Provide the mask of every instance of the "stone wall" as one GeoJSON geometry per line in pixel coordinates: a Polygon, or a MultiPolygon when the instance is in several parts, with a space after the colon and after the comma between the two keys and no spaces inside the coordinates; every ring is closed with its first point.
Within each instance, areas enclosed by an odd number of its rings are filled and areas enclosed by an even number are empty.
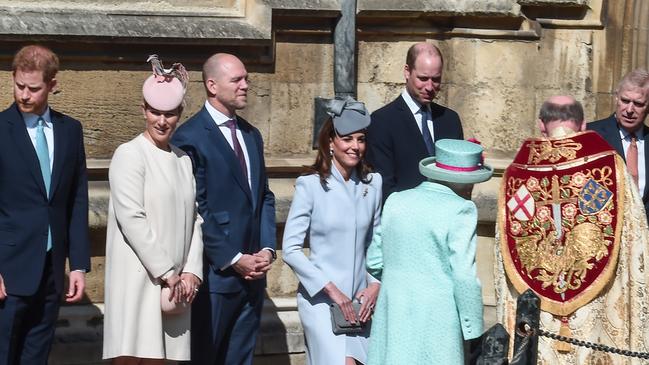
{"type": "MultiPolygon", "coordinates": [[[[200,76],[201,61],[216,52],[230,52],[240,56],[250,71],[249,107],[241,114],[259,128],[264,138],[271,187],[277,196],[277,220],[281,233],[293,192],[293,182],[303,166],[313,160],[312,142],[315,96],[332,97],[334,52],[332,32],[343,0],[226,0],[96,1],[80,3],[70,0],[0,0],[0,86],[0,106],[11,103],[11,56],[21,45],[37,41],[49,45],[62,57],[58,94],[51,96],[51,105],[83,121],[91,178],[91,227],[93,264],[85,305],[63,307],[52,363],[87,363],[99,361],[103,291],[103,263],[108,186],[105,173],[114,148],[142,132],[141,84],[150,72],[145,60],[149,54],[158,53],[166,64],[181,62],[189,69],[191,79],[183,121],[201,108],[204,99],[200,76]]],[[[487,160],[501,174],[523,139],[537,134],[535,123],[538,107],[551,94],[572,94],[583,103],[588,121],[603,117],[612,112],[612,91],[623,74],[636,67],[646,67],[649,61],[647,19],[649,7],[643,0],[433,0],[357,0],[357,95],[372,111],[396,97],[403,88],[403,66],[407,48],[416,41],[437,42],[445,56],[444,78],[439,102],[459,111],[467,137],[477,137],[487,147],[487,160]]],[[[258,348],[257,364],[304,363],[303,341],[293,299],[297,282],[290,269],[278,260],[270,274],[264,322],[258,348]]],[[[478,268],[483,287],[486,323],[495,321],[492,267],[496,192],[499,182],[497,177],[473,191],[480,214],[478,268]]]]}

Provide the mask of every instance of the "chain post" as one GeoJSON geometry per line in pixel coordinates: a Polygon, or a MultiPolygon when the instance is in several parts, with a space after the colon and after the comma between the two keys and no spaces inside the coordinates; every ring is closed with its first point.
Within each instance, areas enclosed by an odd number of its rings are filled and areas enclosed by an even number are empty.
{"type": "Polygon", "coordinates": [[[538,341],[538,337],[535,330],[539,328],[540,320],[540,301],[538,297],[532,290],[529,289],[518,297],[517,306],[516,323],[514,336],[514,357],[512,358],[511,365],[537,365],[538,341]]]}

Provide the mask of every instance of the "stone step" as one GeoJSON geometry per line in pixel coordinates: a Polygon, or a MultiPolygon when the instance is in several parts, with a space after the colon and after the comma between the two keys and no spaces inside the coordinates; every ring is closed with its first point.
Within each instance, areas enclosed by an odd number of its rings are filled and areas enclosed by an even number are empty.
{"type": "MultiPolygon", "coordinates": [[[[283,297],[279,298],[267,298],[264,303],[260,332],[257,341],[255,353],[255,365],[302,365],[306,363],[304,351],[305,346],[302,328],[297,310],[295,297],[283,297]]],[[[59,320],[57,324],[55,340],[52,349],[49,363],[53,365],[78,365],[105,364],[101,359],[102,348],[103,314],[104,307],[102,303],[85,305],[65,306],[61,308],[59,320]]],[[[485,328],[488,328],[495,323],[495,307],[486,298],[484,309],[485,328]]]]}

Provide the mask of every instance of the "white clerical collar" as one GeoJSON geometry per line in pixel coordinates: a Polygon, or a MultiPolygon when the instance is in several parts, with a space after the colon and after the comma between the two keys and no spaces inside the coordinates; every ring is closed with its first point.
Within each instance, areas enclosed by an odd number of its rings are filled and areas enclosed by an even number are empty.
{"type": "Polygon", "coordinates": [[[562,126],[558,126],[560,127],[556,127],[553,129],[548,133],[548,137],[553,138],[568,137],[577,133],[575,130],[562,126]]]}

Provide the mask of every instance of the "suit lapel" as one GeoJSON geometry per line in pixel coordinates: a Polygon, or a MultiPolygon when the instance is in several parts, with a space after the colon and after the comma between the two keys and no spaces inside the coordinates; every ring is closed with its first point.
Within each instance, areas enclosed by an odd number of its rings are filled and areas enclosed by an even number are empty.
{"type": "Polygon", "coordinates": [[[260,169],[254,168],[260,164],[259,157],[263,151],[258,151],[257,145],[251,129],[247,125],[243,127],[244,123],[239,123],[239,125],[245,144],[249,159],[249,166],[251,182],[250,184],[252,196],[251,195],[253,206],[253,210],[256,209],[256,199],[252,197],[258,197],[259,193],[260,169]]]}
{"type": "Polygon", "coordinates": [[[43,196],[47,195],[37,155],[28,133],[24,122],[22,116],[18,111],[17,106],[13,105],[12,112],[13,116],[8,120],[11,125],[11,133],[19,154],[24,160],[28,168],[38,185],[43,196]]]}
{"type": "Polygon", "coordinates": [[[649,132],[649,128],[643,124],[644,151],[644,155],[645,175],[645,183],[644,190],[642,196],[643,201],[647,201],[649,198],[649,178],[648,180],[649,174],[649,148],[648,144],[649,132]]]}
{"type": "Polygon", "coordinates": [[[203,122],[204,126],[208,131],[208,138],[215,143],[213,144],[223,158],[236,181],[244,191],[252,204],[252,199],[249,185],[245,179],[237,158],[232,148],[221,132],[219,128],[205,108],[202,109],[203,116],[203,122]]]}
{"type": "Polygon", "coordinates": [[[437,104],[432,101],[430,105],[431,113],[431,117],[433,121],[434,136],[434,140],[437,141],[441,139],[449,138],[453,138],[449,130],[449,124],[442,120],[442,108],[437,104]]]}
{"type": "Polygon", "coordinates": [[[53,167],[52,172],[52,176],[50,190],[50,198],[53,196],[60,180],[65,159],[65,148],[67,145],[65,142],[66,135],[64,129],[65,127],[63,119],[59,114],[52,110],[50,112],[53,127],[54,145],[53,167]]]}
{"type": "Polygon", "coordinates": [[[610,133],[604,133],[604,136],[608,143],[611,144],[622,158],[626,160],[619,127],[614,115],[610,117],[610,121],[608,124],[611,129],[610,133]]]}
{"type": "MultiPolygon", "coordinates": [[[[424,142],[422,133],[418,126],[413,114],[408,106],[402,96],[399,96],[400,103],[398,104],[398,108],[403,117],[397,119],[399,120],[407,121],[405,123],[406,135],[411,136],[406,143],[413,143],[415,147],[419,152],[420,155],[424,156],[428,156],[428,151],[424,142]]],[[[434,144],[433,147],[433,156],[434,154],[434,144]]]]}

